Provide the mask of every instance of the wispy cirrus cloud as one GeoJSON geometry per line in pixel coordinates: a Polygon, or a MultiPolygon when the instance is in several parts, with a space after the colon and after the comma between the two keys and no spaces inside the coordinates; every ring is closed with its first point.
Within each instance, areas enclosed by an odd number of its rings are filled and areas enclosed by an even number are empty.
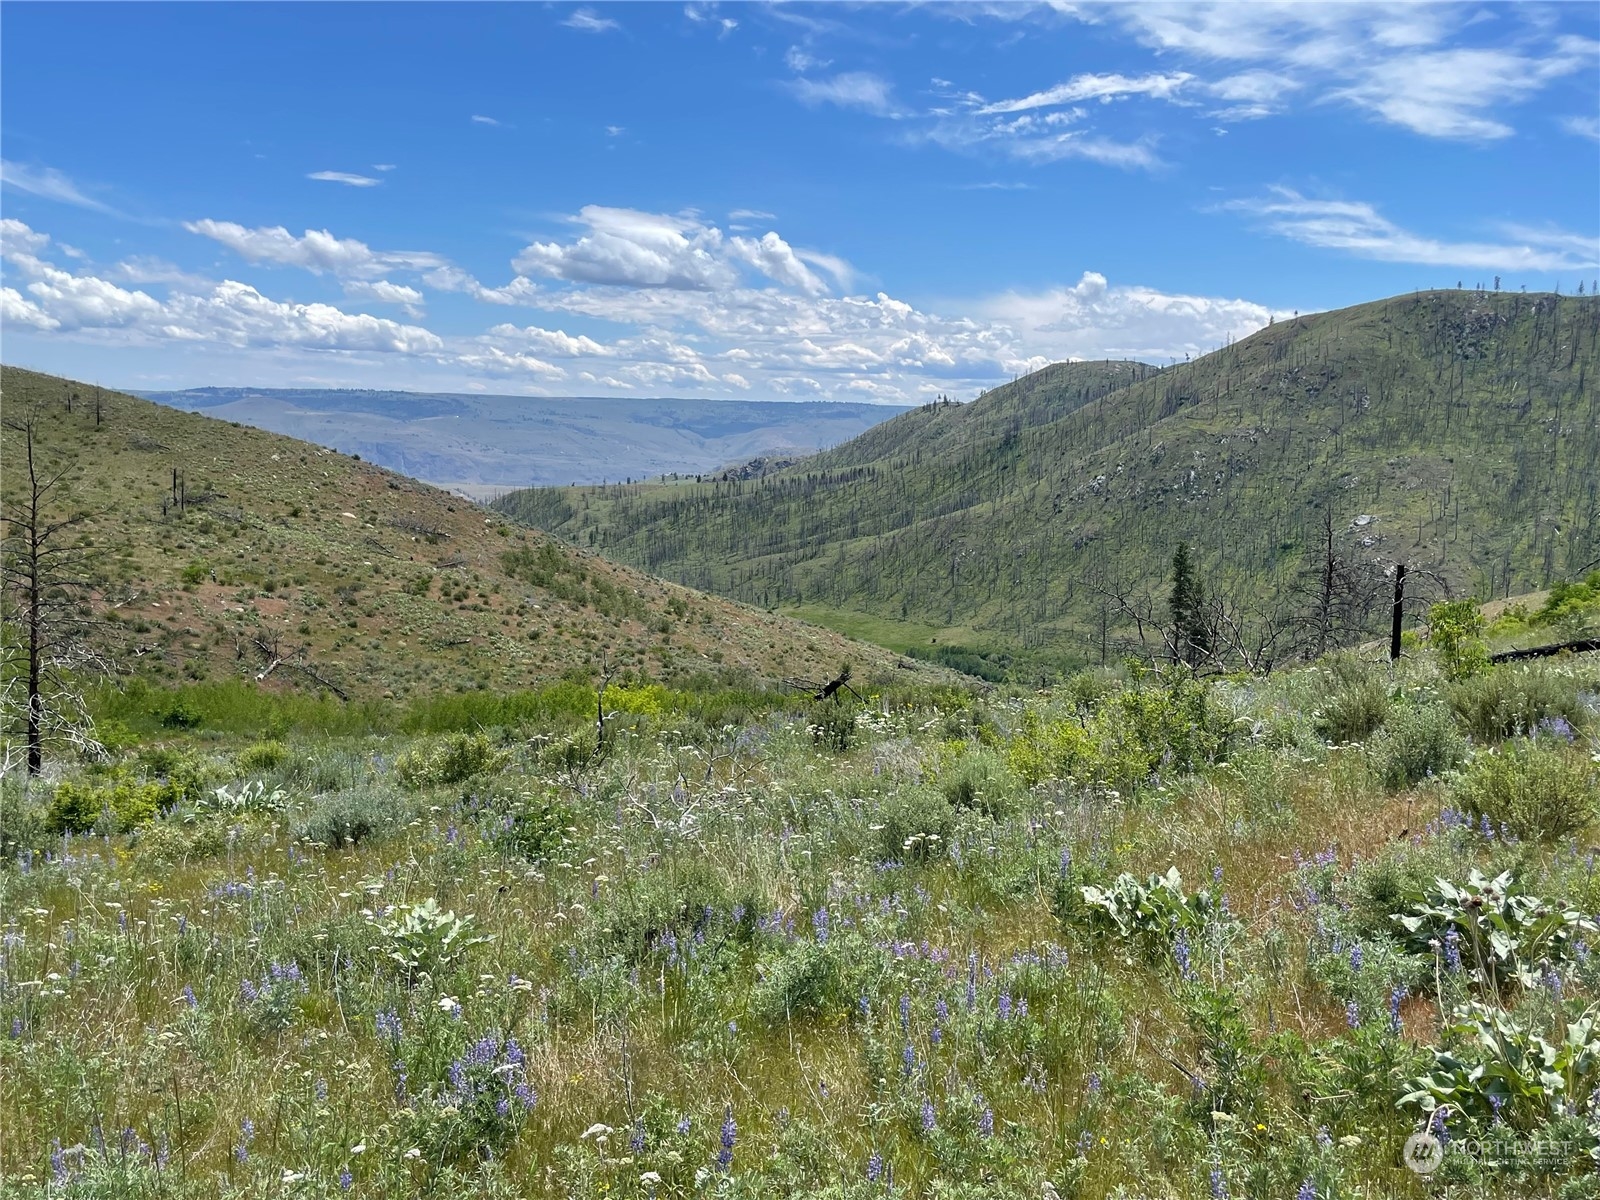
{"type": "Polygon", "coordinates": [[[895,117],[899,111],[892,98],[892,85],[881,76],[869,71],[853,71],[818,79],[802,77],[789,82],[788,86],[792,93],[804,103],[811,106],[828,105],[861,110],[882,117],[895,117]]]}
{"type": "Polygon", "coordinates": [[[57,169],[0,159],[0,185],[37,197],[116,216],[116,210],[107,204],[89,195],[66,175],[57,169]]]}
{"type": "Polygon", "coordinates": [[[1273,233],[1313,247],[1340,251],[1375,261],[1498,271],[1527,270],[1545,272],[1590,268],[1600,264],[1600,239],[1557,229],[1543,229],[1513,224],[1500,227],[1502,238],[1492,241],[1452,241],[1415,233],[1386,218],[1370,203],[1352,200],[1310,198],[1288,187],[1274,187],[1262,196],[1232,201],[1223,207],[1255,217],[1273,233]]]}
{"type": "Polygon", "coordinates": [[[364,188],[377,186],[382,183],[382,179],[352,173],[328,170],[309,173],[306,177],[312,180],[337,183],[348,186],[364,188]]]}
{"type": "Polygon", "coordinates": [[[560,23],[569,28],[590,33],[603,33],[622,28],[615,19],[599,16],[592,8],[579,7],[560,23]]]}

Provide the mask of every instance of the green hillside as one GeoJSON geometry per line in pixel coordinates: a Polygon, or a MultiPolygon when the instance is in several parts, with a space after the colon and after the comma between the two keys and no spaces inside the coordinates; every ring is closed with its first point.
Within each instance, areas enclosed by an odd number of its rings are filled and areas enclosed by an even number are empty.
{"type": "MultiPolygon", "coordinates": [[[[1301,601],[1296,592],[1324,561],[1329,524],[1340,564],[1376,578],[1398,561],[1409,565],[1419,598],[1526,591],[1585,573],[1600,556],[1600,308],[1594,298],[1466,292],[1426,292],[1283,322],[1198,360],[1159,371],[1127,363],[1055,366],[989,393],[975,404],[908,413],[849,443],[761,480],[523,491],[505,498],[501,510],[605,554],[695,586],[773,608],[803,606],[811,618],[868,616],[912,630],[947,629],[942,654],[970,650],[1023,663],[1091,661],[1127,642],[1132,631],[1107,593],[1138,597],[1159,587],[1178,541],[1190,542],[1210,594],[1281,620],[1301,601]],[[1101,392],[1109,365],[1130,372],[1125,385],[1101,392]]],[[[1372,604],[1359,617],[1375,631],[1388,615],[1372,604]]]]}
{"type": "Polygon", "coordinates": [[[96,514],[81,530],[95,550],[93,609],[107,621],[96,637],[122,669],[154,681],[250,679],[265,672],[264,686],[334,690],[354,698],[401,697],[445,690],[512,689],[608,667],[632,675],[671,680],[707,675],[755,681],[829,676],[846,660],[861,670],[894,668],[893,654],[847,641],[835,633],[668,584],[524,529],[459,497],[322,447],[116,393],[102,392],[97,420],[94,387],[5,366],[4,503],[13,515],[26,483],[24,435],[9,426],[35,414],[40,463],[68,473],[49,501],[52,517],[83,510],[96,514]]]}

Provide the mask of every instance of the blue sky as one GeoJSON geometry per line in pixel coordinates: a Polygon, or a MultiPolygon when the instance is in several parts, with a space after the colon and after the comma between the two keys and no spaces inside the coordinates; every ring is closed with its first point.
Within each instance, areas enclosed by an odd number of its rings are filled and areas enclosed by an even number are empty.
{"type": "Polygon", "coordinates": [[[6,361],[132,388],[219,385],[391,387],[543,394],[922,400],[941,392],[961,398],[1051,360],[1112,357],[1168,362],[1252,332],[1276,313],[1325,309],[1456,282],[1571,291],[1600,275],[1600,4],[583,5],[100,5],[7,3],[1,13],[4,274],[0,311],[6,361]]]}

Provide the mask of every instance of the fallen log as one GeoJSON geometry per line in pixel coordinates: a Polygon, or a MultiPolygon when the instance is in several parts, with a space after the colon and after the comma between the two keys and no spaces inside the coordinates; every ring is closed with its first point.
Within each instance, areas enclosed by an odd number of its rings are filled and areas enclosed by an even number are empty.
{"type": "Polygon", "coordinates": [[[1519,661],[1551,656],[1564,652],[1579,653],[1600,651],[1600,638],[1583,638],[1556,644],[1504,651],[1490,655],[1490,663],[1499,663],[1519,661]]]}

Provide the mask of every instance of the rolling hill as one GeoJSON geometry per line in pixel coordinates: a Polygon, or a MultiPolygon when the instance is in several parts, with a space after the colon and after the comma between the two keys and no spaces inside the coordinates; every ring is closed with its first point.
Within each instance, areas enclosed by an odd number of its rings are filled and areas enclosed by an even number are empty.
{"type": "Polygon", "coordinates": [[[117,393],[99,393],[89,385],[4,366],[4,500],[11,513],[25,483],[22,435],[10,426],[34,413],[39,458],[68,473],[52,497],[52,513],[86,510],[96,515],[81,529],[97,550],[96,608],[108,618],[105,645],[119,662],[145,678],[169,680],[268,675],[268,686],[324,687],[352,697],[401,697],[430,690],[525,687],[574,672],[592,677],[602,664],[663,680],[707,674],[758,680],[828,677],[846,660],[867,671],[894,667],[895,656],[822,629],[666,583],[529,530],[444,491],[323,447],[117,393]]]}
{"type": "Polygon", "coordinates": [[[843,442],[903,410],[898,407],[856,403],[810,402],[754,402],[677,399],[560,398],[356,390],[204,388],[181,392],[140,392],[147,399],[307,440],[479,499],[517,487],[642,478],[673,472],[707,472],[760,455],[800,456],[843,442]]]}
{"type": "Polygon", "coordinates": [[[1166,574],[1177,542],[1192,545],[1206,587],[1239,603],[1282,610],[1323,553],[1330,526],[1339,560],[1378,572],[1404,561],[1433,595],[1523,592],[1584,573],[1600,555],[1600,299],[1461,291],[1420,293],[1281,322],[1198,360],[1159,370],[1134,364],[1059,364],[995,390],[970,404],[909,412],[845,444],[757,480],[528,490],[504,497],[499,510],[603,553],[707,590],[759,604],[788,607],[903,649],[1084,662],[1117,645],[1118,605],[1106,595],[1150,594],[1166,574]]]}

